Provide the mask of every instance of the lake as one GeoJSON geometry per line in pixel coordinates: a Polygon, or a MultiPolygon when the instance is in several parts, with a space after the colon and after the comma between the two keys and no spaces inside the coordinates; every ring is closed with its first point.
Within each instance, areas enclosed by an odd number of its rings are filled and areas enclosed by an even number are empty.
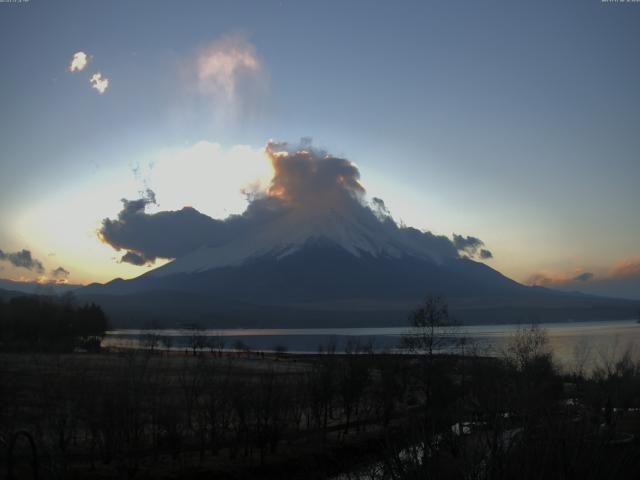
{"type": "MultiPolygon", "coordinates": [[[[281,346],[291,353],[316,353],[320,346],[335,345],[338,353],[343,352],[348,342],[371,343],[376,351],[397,352],[403,335],[409,331],[406,327],[379,328],[246,329],[198,330],[196,334],[212,341],[223,341],[226,349],[234,349],[244,346],[254,350],[271,351],[281,346]]],[[[589,369],[617,358],[629,347],[635,355],[640,339],[640,324],[631,319],[618,321],[597,321],[538,324],[546,332],[555,357],[560,365],[570,368],[577,363],[583,363],[589,369]]],[[[466,349],[474,348],[480,353],[486,355],[500,355],[514,333],[529,325],[514,324],[484,325],[462,326],[448,333],[456,344],[459,338],[466,338],[466,349]]],[[[175,350],[189,348],[194,333],[193,329],[165,329],[161,330],[122,329],[109,331],[103,341],[103,347],[145,348],[144,338],[151,333],[170,340],[170,348],[175,350]]]]}

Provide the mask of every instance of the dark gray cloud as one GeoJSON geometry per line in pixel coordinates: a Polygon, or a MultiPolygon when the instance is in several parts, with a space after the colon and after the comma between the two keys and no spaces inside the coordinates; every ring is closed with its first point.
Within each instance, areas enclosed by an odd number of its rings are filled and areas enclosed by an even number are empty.
{"type": "Polygon", "coordinates": [[[493,256],[492,252],[486,249],[481,249],[479,254],[481,259],[492,259],[493,257],[493,256]]]}
{"type": "Polygon", "coordinates": [[[590,272],[585,272],[578,275],[573,278],[574,281],[583,282],[587,282],[593,279],[594,278],[594,274],[590,272]]]}
{"type": "Polygon", "coordinates": [[[472,236],[465,237],[454,233],[453,236],[453,244],[459,251],[463,251],[469,253],[474,253],[482,246],[484,246],[484,242],[477,238],[472,236]]]}
{"type": "Polygon", "coordinates": [[[69,277],[70,273],[70,272],[60,266],[55,269],[51,271],[51,275],[54,279],[59,280],[65,280],[69,277]]]}
{"type": "Polygon", "coordinates": [[[38,260],[33,258],[31,253],[28,249],[24,249],[17,252],[6,253],[0,250],[0,261],[6,261],[12,264],[13,266],[27,269],[39,273],[44,273],[44,268],[42,263],[38,260]]]}
{"type": "Polygon", "coordinates": [[[213,219],[191,207],[186,207],[176,211],[164,211],[149,214],[145,211],[148,205],[155,203],[155,193],[148,189],[142,198],[135,200],[122,199],[123,207],[116,219],[104,219],[98,234],[102,241],[110,245],[117,250],[128,250],[119,261],[141,266],[154,263],[157,258],[171,259],[179,257],[204,246],[217,246],[249,231],[250,229],[271,218],[277,207],[272,200],[264,197],[256,198],[242,215],[233,215],[224,220],[213,219]]]}
{"type": "Polygon", "coordinates": [[[121,261],[142,265],[149,262],[153,262],[156,258],[175,258],[190,252],[206,244],[208,240],[221,236],[225,227],[224,222],[213,219],[188,206],[178,211],[166,211],[150,214],[144,212],[147,204],[143,198],[135,201],[123,200],[123,209],[115,220],[105,219],[99,232],[101,239],[112,246],[117,250],[125,249],[138,253],[138,257],[127,256],[121,261]]]}
{"type": "Polygon", "coordinates": [[[153,263],[154,259],[147,259],[143,254],[139,254],[132,251],[128,251],[121,257],[120,261],[125,263],[129,263],[133,265],[140,266],[146,265],[152,263],[153,263]]]}
{"type": "Polygon", "coordinates": [[[458,251],[471,257],[478,257],[482,259],[489,259],[493,258],[492,252],[483,248],[485,245],[483,241],[476,237],[472,236],[463,236],[453,233],[453,244],[458,251]]]}
{"type": "Polygon", "coordinates": [[[147,207],[155,203],[155,193],[149,190],[137,200],[122,199],[123,207],[116,219],[104,218],[99,233],[101,240],[119,251],[126,251],[119,261],[137,265],[149,265],[159,258],[172,259],[188,254],[202,247],[213,247],[256,234],[276,225],[295,229],[298,219],[325,219],[330,215],[360,226],[373,238],[400,238],[416,252],[428,252],[435,259],[458,258],[461,252],[469,256],[479,255],[482,260],[493,257],[489,251],[481,248],[485,244],[475,237],[455,235],[453,239],[397,224],[382,200],[377,197],[367,204],[358,168],[349,160],[335,157],[322,150],[314,149],[308,140],[301,145],[293,147],[283,143],[270,143],[265,150],[273,165],[274,175],[267,192],[250,197],[247,209],[240,215],[233,215],[223,220],[212,218],[190,207],[175,211],[146,212],[147,207]]]}

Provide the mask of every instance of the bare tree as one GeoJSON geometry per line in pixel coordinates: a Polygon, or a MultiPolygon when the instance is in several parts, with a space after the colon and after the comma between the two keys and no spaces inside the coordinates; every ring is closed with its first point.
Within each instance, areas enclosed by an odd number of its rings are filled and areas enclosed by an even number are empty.
{"type": "Polygon", "coordinates": [[[572,355],[573,353],[573,363],[572,367],[574,378],[577,379],[584,377],[585,373],[585,366],[590,362],[593,347],[590,341],[584,336],[573,348],[572,355]]]}
{"type": "Polygon", "coordinates": [[[169,335],[165,335],[160,338],[161,343],[164,347],[167,353],[170,353],[171,350],[173,345],[173,337],[169,335]]]}
{"type": "Polygon", "coordinates": [[[518,370],[522,371],[535,360],[542,357],[551,357],[552,353],[550,348],[546,331],[535,324],[530,327],[517,330],[508,341],[504,354],[508,362],[515,366],[518,370]]]}
{"type": "Polygon", "coordinates": [[[196,356],[198,352],[207,347],[207,338],[205,335],[204,329],[196,326],[191,329],[191,333],[188,338],[189,346],[192,350],[193,356],[196,356]]]}
{"type": "Polygon", "coordinates": [[[408,333],[403,337],[403,344],[412,353],[416,355],[417,361],[417,368],[415,372],[416,386],[422,397],[423,419],[421,438],[421,444],[424,452],[425,468],[429,468],[427,460],[432,458],[430,452],[437,450],[437,441],[436,422],[440,416],[435,411],[437,400],[434,396],[434,391],[444,392],[443,385],[447,383],[448,378],[446,372],[442,372],[435,355],[453,342],[451,339],[455,329],[450,317],[447,300],[443,297],[429,295],[419,307],[410,314],[410,325],[408,333]]]}
{"type": "Polygon", "coordinates": [[[285,355],[286,354],[288,350],[287,346],[283,345],[275,345],[273,348],[274,353],[275,353],[278,358],[285,355]]]}
{"type": "Polygon", "coordinates": [[[435,352],[440,349],[446,344],[451,341],[449,339],[450,330],[453,324],[449,315],[448,303],[444,297],[438,296],[427,296],[423,303],[415,310],[409,316],[410,324],[408,333],[403,336],[403,345],[410,351],[414,353],[424,354],[431,359],[435,352]]]}
{"type": "Polygon", "coordinates": [[[223,352],[225,345],[225,340],[223,336],[216,334],[217,335],[207,336],[206,339],[206,344],[208,349],[211,354],[217,353],[219,356],[223,352]]]}
{"type": "Polygon", "coordinates": [[[153,354],[155,350],[160,344],[161,339],[159,335],[155,332],[151,332],[144,335],[142,339],[142,346],[152,354],[153,354]]]}

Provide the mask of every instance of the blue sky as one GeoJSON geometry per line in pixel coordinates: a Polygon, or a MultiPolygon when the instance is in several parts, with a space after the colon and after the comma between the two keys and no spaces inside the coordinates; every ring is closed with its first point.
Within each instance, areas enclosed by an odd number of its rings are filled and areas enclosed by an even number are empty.
{"type": "MultiPolygon", "coordinates": [[[[119,211],[121,196],[131,195],[147,183],[131,169],[156,161],[159,152],[178,152],[202,141],[220,144],[225,151],[244,144],[258,151],[269,139],[293,141],[311,136],[316,144],[357,163],[367,192],[383,198],[394,216],[408,224],[443,234],[465,234],[479,236],[495,254],[491,266],[522,282],[544,274],[552,283],[564,285],[582,271],[604,278],[640,256],[640,117],[639,4],[600,1],[322,2],[255,1],[117,2],[31,0],[20,4],[0,4],[0,146],[0,248],[7,252],[26,248],[53,269],[63,263],[77,282],[140,274],[145,270],[118,263],[90,236],[65,251],[59,230],[73,231],[74,218],[92,213],[92,191],[105,191],[94,211],[96,222],[119,211]],[[250,46],[260,64],[258,86],[241,84],[232,105],[196,90],[190,69],[201,53],[224,39],[250,46]],[[69,73],[70,57],[79,50],[91,55],[86,71],[69,73]],[[103,96],[90,88],[88,77],[99,70],[110,81],[103,96]],[[62,208],[46,210],[54,202],[62,208]]],[[[4,263],[0,276],[19,277],[33,273],[4,263]]],[[[195,204],[185,185],[183,205],[195,204]]],[[[180,207],[163,203],[163,190],[156,191],[161,207],[180,207]]]]}

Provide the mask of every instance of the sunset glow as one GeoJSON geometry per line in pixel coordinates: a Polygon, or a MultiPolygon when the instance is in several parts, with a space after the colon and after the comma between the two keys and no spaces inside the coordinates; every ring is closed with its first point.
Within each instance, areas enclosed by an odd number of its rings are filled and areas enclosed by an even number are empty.
{"type": "MultiPolygon", "coordinates": [[[[87,5],[30,3],[14,8],[0,7],[5,45],[45,17],[52,19],[12,51],[2,53],[6,72],[0,90],[5,118],[2,128],[2,193],[0,247],[6,258],[0,261],[0,278],[80,284],[137,276],[173,259],[161,257],[153,265],[140,257],[126,257],[140,265],[121,261],[127,251],[99,240],[105,219],[116,222],[124,202],[142,201],[144,210],[130,208],[130,215],[152,215],[183,210],[219,221],[244,213],[254,199],[267,195],[279,201],[341,211],[344,191],[398,224],[454,241],[456,235],[478,240],[466,253],[523,284],[612,295],[624,283],[621,295],[630,295],[640,277],[638,203],[638,125],[640,69],[632,46],[639,33],[621,18],[635,18],[640,9],[605,7],[599,3],[558,7],[551,19],[546,8],[530,3],[521,12],[513,5],[488,8],[468,4],[468,16],[458,22],[452,6],[409,4],[405,10],[380,5],[360,18],[345,5],[297,7],[272,3],[184,9],[177,5],[164,5],[153,26],[142,33],[130,26],[122,28],[115,8],[98,16],[87,5]],[[305,170],[304,162],[281,176],[281,168],[295,154],[346,160],[329,183],[305,170]],[[25,250],[42,266],[42,272],[9,258],[25,250]],[[513,44],[508,25],[521,29],[522,43],[513,44]],[[38,57],[38,75],[33,75],[32,59],[38,57]],[[144,201],[147,190],[153,192],[154,201],[144,201]]],[[[145,22],[143,12],[129,11],[131,22],[145,22]]]]}

